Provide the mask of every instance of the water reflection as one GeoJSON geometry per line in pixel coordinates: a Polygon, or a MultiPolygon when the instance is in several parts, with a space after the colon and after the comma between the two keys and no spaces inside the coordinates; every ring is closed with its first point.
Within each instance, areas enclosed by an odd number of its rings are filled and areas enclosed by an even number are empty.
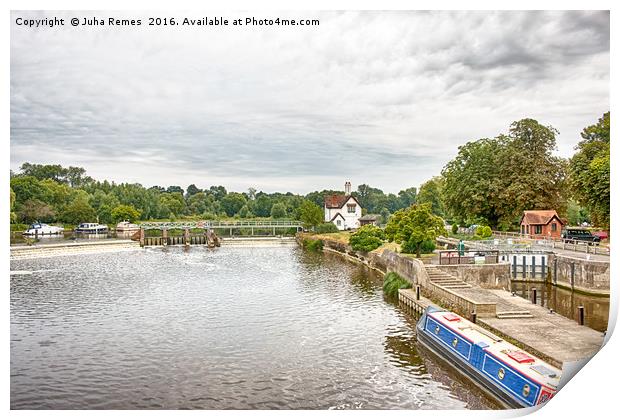
{"type": "Polygon", "coordinates": [[[609,311],[610,299],[606,297],[591,296],[553,286],[552,284],[520,282],[512,281],[512,291],[524,298],[531,300],[533,294],[532,289],[536,287],[536,299],[537,303],[575,321],[578,321],[578,306],[584,306],[585,312],[585,325],[591,328],[602,332],[607,330],[609,311]]]}

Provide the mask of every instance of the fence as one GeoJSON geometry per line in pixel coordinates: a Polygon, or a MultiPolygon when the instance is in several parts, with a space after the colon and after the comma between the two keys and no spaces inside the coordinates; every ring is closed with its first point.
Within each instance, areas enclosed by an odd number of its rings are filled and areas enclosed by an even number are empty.
{"type": "Polygon", "coordinates": [[[582,252],[597,255],[610,255],[610,251],[609,246],[604,246],[596,242],[588,242],[581,240],[546,238],[537,238],[527,234],[523,234],[515,232],[511,232],[493,231],[493,236],[501,238],[507,238],[507,241],[518,239],[522,240],[524,244],[529,241],[531,247],[553,250],[555,249],[568,250],[576,252],[582,252]]]}
{"type": "Polygon", "coordinates": [[[447,251],[439,251],[439,264],[442,265],[467,264],[491,264],[499,262],[499,251],[495,250],[479,250],[475,251],[469,250],[460,255],[458,251],[451,250],[447,251]]]}

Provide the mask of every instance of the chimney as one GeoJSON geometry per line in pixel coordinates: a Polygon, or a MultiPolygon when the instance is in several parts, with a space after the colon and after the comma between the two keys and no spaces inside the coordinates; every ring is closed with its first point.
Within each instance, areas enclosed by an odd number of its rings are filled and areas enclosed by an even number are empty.
{"type": "Polygon", "coordinates": [[[345,195],[350,195],[351,193],[351,184],[348,180],[346,183],[345,181],[345,195]]]}

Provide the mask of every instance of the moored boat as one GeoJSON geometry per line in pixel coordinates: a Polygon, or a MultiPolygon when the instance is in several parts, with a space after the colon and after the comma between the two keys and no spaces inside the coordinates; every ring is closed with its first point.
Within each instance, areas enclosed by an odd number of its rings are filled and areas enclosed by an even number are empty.
{"type": "Polygon", "coordinates": [[[63,233],[64,229],[61,227],[50,225],[43,223],[36,222],[31,224],[27,230],[23,232],[23,235],[29,236],[46,235],[55,235],[63,233]]]}
{"type": "Polygon", "coordinates": [[[131,223],[128,221],[121,221],[123,222],[119,222],[116,226],[116,231],[119,232],[134,232],[139,230],[140,226],[136,224],[131,223]]]}
{"type": "Polygon", "coordinates": [[[508,408],[529,407],[547,402],[557,391],[561,374],[560,370],[505,341],[475,324],[449,311],[429,306],[418,321],[417,328],[418,341],[481,386],[483,390],[492,395],[508,408]]]}
{"type": "Polygon", "coordinates": [[[106,233],[108,230],[108,226],[106,225],[101,224],[97,223],[82,223],[78,225],[78,226],[75,230],[76,233],[106,233]]]}

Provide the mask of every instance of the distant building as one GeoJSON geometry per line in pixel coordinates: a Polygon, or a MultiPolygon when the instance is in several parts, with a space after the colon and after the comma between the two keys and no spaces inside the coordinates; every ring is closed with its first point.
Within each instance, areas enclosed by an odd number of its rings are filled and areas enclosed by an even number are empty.
{"type": "Polygon", "coordinates": [[[329,195],[325,197],[324,211],[325,213],[325,222],[331,222],[335,224],[339,230],[357,229],[360,225],[359,217],[361,217],[362,209],[360,204],[356,198],[351,195],[351,183],[347,181],[345,184],[345,194],[343,195],[338,194],[334,195],[329,195]]]}
{"type": "Polygon", "coordinates": [[[560,238],[562,229],[565,224],[560,218],[555,210],[525,210],[520,222],[521,234],[531,235],[534,238],[560,238]]]}
{"type": "Polygon", "coordinates": [[[368,225],[370,224],[371,225],[378,226],[379,222],[380,219],[381,221],[381,215],[375,214],[368,214],[359,218],[360,226],[368,225]]]}

